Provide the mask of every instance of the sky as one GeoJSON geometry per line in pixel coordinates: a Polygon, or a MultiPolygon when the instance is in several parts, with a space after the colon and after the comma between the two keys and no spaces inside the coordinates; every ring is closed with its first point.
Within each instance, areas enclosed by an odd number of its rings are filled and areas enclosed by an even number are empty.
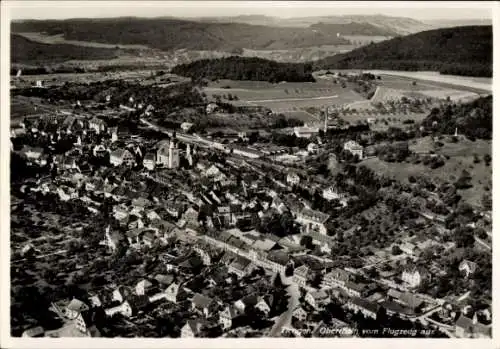
{"type": "Polygon", "coordinates": [[[181,17],[235,16],[255,14],[288,18],[293,17],[301,17],[335,15],[359,15],[382,14],[389,16],[408,17],[420,20],[432,20],[443,19],[447,20],[462,19],[491,19],[493,2],[417,2],[351,2],[341,1],[337,2],[317,1],[187,1],[136,1],[132,2],[124,1],[3,1],[3,6],[7,6],[10,18],[14,20],[23,19],[56,19],[79,18],[101,18],[131,16],[140,17],[160,17],[164,16],[181,17]]]}

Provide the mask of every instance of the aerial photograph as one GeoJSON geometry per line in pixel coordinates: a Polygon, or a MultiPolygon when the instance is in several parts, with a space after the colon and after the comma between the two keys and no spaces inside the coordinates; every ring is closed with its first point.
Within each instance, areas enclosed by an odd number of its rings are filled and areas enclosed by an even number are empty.
{"type": "Polygon", "coordinates": [[[7,255],[11,337],[188,338],[458,338],[492,339],[492,204],[493,4],[488,2],[452,4],[442,8],[408,2],[388,6],[344,7],[330,3],[243,2],[156,2],[148,6],[93,1],[88,5],[59,6],[57,2],[37,8],[29,1],[9,4],[10,50],[10,113],[5,134],[10,151],[10,234],[4,233],[7,255]]]}

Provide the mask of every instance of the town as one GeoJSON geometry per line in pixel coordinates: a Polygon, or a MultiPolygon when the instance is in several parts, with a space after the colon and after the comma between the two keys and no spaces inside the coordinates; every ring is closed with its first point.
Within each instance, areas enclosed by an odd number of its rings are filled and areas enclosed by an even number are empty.
{"type": "Polygon", "coordinates": [[[433,25],[413,18],[365,15],[350,17],[327,16],[323,17],[285,18],[243,15],[232,18],[117,17],[56,20],[23,20],[11,22],[10,109],[10,212],[10,337],[169,338],[492,338],[492,166],[492,24],[433,25]]]}
{"type": "MultiPolygon", "coordinates": [[[[381,335],[391,335],[381,328],[406,328],[440,337],[490,337],[491,309],[487,303],[484,280],[490,270],[491,211],[477,211],[466,205],[457,206],[460,214],[445,216],[447,202],[454,202],[449,189],[436,188],[423,177],[406,185],[382,177],[359,164],[374,151],[341,134],[330,140],[327,114],[323,127],[293,127],[291,139],[306,148],[276,144],[263,135],[246,132],[201,136],[190,132],[191,123],[173,131],[152,122],[155,107],[131,96],[116,108],[108,95],[100,102],[79,102],[45,112],[41,103],[35,116],[25,117],[11,128],[12,172],[12,281],[24,280],[20,297],[26,297],[22,312],[34,324],[19,323],[14,326],[26,336],[122,336],[223,337],[278,336],[349,336],[370,328],[381,335]],[[29,279],[42,288],[27,285],[29,279]],[[294,162],[280,160],[294,157],[294,162]]],[[[217,103],[207,103],[205,113],[212,113],[217,103]]],[[[373,137],[373,132],[361,132],[362,137],[373,137]]]]}

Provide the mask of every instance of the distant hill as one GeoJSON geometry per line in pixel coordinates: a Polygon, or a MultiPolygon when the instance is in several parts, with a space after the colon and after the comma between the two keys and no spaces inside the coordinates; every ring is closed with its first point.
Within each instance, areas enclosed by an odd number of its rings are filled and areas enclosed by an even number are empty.
{"type": "MultiPolygon", "coordinates": [[[[225,17],[213,17],[193,18],[192,20],[204,22],[221,23],[242,23],[254,25],[260,25],[286,27],[309,27],[318,23],[331,24],[344,24],[357,23],[372,26],[395,34],[394,35],[372,34],[373,35],[389,36],[404,35],[434,28],[433,26],[411,18],[401,17],[393,17],[381,15],[356,15],[334,16],[318,16],[308,17],[286,18],[258,15],[241,15],[243,16],[225,17]]],[[[355,33],[349,35],[367,35],[360,33],[355,33]]]]}
{"type": "Polygon", "coordinates": [[[88,60],[111,59],[117,57],[117,50],[113,49],[88,47],[64,44],[45,44],[29,40],[19,35],[11,34],[11,63],[44,63],[42,62],[54,63],[61,62],[73,59],[76,60],[88,60]]]}
{"type": "Polygon", "coordinates": [[[240,80],[267,81],[275,83],[283,81],[294,82],[313,82],[315,81],[312,75],[312,68],[311,64],[292,63],[280,63],[273,61],[259,58],[249,57],[239,57],[234,56],[230,57],[217,59],[206,59],[176,66],[170,71],[174,74],[199,79],[205,78],[211,80],[221,79],[240,80]]]}
{"type": "Polygon", "coordinates": [[[488,77],[492,77],[492,26],[467,26],[432,30],[393,39],[365,46],[346,53],[328,57],[314,63],[316,69],[381,69],[415,71],[420,70],[432,70],[447,74],[488,77]]]}
{"type": "Polygon", "coordinates": [[[492,25],[492,19],[461,19],[457,20],[441,19],[436,20],[427,20],[423,22],[435,28],[442,28],[462,26],[469,26],[488,25],[492,25]]]}
{"type": "Polygon", "coordinates": [[[44,32],[50,35],[62,34],[66,40],[88,41],[112,44],[135,45],[139,44],[166,51],[180,49],[240,52],[243,48],[259,50],[274,50],[329,45],[350,44],[347,40],[326,31],[315,31],[309,28],[295,28],[275,27],[237,23],[212,23],[166,18],[130,18],[50,20],[13,22],[11,28],[14,33],[31,32],[44,32]]]}
{"type": "Polygon", "coordinates": [[[353,36],[357,35],[362,36],[383,36],[390,37],[399,36],[399,34],[392,30],[379,27],[371,24],[360,22],[353,22],[345,24],[326,23],[320,22],[310,26],[311,29],[321,31],[327,33],[337,33],[342,36],[353,36]]]}

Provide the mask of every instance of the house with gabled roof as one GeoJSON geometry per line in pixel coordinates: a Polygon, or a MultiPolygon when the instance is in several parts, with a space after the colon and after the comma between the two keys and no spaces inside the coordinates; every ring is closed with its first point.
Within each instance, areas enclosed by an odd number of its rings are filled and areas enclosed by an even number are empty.
{"type": "Polygon", "coordinates": [[[144,168],[149,169],[147,170],[152,171],[155,169],[156,163],[156,154],[151,152],[148,153],[147,152],[143,160],[143,164],[144,168]]]}
{"type": "Polygon", "coordinates": [[[485,325],[478,321],[476,313],[472,318],[466,316],[462,314],[457,321],[455,325],[455,333],[457,337],[462,338],[491,338],[492,330],[490,325],[485,325]]]}
{"type": "Polygon", "coordinates": [[[328,294],[323,290],[317,290],[319,291],[307,292],[304,298],[305,301],[314,308],[317,309],[321,308],[324,305],[330,301],[330,298],[328,294]]]}
{"type": "Polygon", "coordinates": [[[325,224],[330,217],[328,214],[323,213],[319,211],[315,211],[307,208],[305,208],[297,214],[296,221],[304,227],[305,233],[316,232],[323,235],[327,235],[327,229],[325,224]]]}
{"type": "Polygon", "coordinates": [[[308,315],[308,313],[304,310],[302,306],[299,305],[294,309],[292,313],[292,317],[296,318],[299,321],[304,321],[307,319],[308,315]]]}
{"type": "Polygon", "coordinates": [[[235,274],[240,278],[249,273],[254,269],[254,265],[253,265],[251,260],[247,258],[241,256],[237,256],[229,266],[228,271],[235,274]]]}
{"type": "Polygon", "coordinates": [[[267,316],[271,309],[269,305],[263,297],[253,294],[251,294],[242,298],[234,303],[234,306],[239,312],[244,313],[249,307],[253,307],[256,309],[258,309],[267,316]]]}
{"type": "Polygon", "coordinates": [[[225,330],[230,329],[232,325],[234,319],[242,315],[242,313],[233,305],[227,305],[223,310],[219,312],[219,322],[225,330]]]}
{"type": "Polygon", "coordinates": [[[145,295],[149,293],[154,289],[154,285],[148,280],[146,279],[141,279],[137,284],[135,290],[136,294],[140,296],[145,295]]]}
{"type": "Polygon", "coordinates": [[[419,267],[413,266],[409,266],[403,270],[401,278],[404,282],[408,284],[409,287],[414,288],[418,287],[419,286],[428,279],[430,275],[429,274],[425,269],[419,267]]]}
{"type": "Polygon", "coordinates": [[[211,256],[207,249],[206,250],[206,246],[203,248],[199,246],[194,246],[193,249],[199,255],[202,260],[204,265],[209,266],[207,265],[211,265],[211,256]]]}
{"type": "Polygon", "coordinates": [[[156,274],[154,278],[158,284],[160,289],[164,289],[166,290],[174,281],[174,276],[170,274],[156,274]]]}
{"type": "Polygon", "coordinates": [[[298,174],[292,172],[287,174],[286,181],[287,183],[293,186],[294,185],[298,185],[300,182],[300,178],[298,174]]]}
{"type": "Polygon", "coordinates": [[[127,287],[123,286],[119,286],[114,289],[112,293],[112,301],[118,302],[119,303],[123,303],[125,299],[129,297],[131,293],[131,292],[127,287]]]}
{"type": "Polygon", "coordinates": [[[65,309],[65,313],[66,318],[71,319],[76,319],[79,314],[85,311],[89,310],[89,307],[83,302],[75,298],[73,298],[68,304],[65,309]]]}
{"type": "Polygon", "coordinates": [[[98,294],[89,294],[90,298],[89,297],[90,304],[92,308],[98,308],[103,306],[103,302],[98,294]]]}
{"type": "Polygon", "coordinates": [[[205,326],[206,322],[200,319],[191,319],[186,322],[186,324],[182,327],[181,332],[181,337],[184,338],[190,338],[199,337],[201,333],[203,327],[205,326]]]}
{"type": "Polygon", "coordinates": [[[196,293],[193,298],[192,301],[192,309],[200,311],[203,315],[207,318],[212,315],[212,314],[217,307],[217,303],[211,298],[207,296],[205,296],[199,293],[196,293]]]}
{"type": "Polygon", "coordinates": [[[181,298],[181,291],[179,283],[173,282],[165,289],[166,298],[168,301],[176,304],[181,298]]]}
{"type": "Polygon", "coordinates": [[[122,305],[122,314],[127,317],[135,316],[138,312],[147,306],[150,302],[150,300],[148,296],[144,295],[138,295],[136,296],[132,296],[127,299],[122,305]]]}
{"type": "Polygon", "coordinates": [[[344,150],[348,151],[349,152],[353,155],[358,157],[360,160],[363,159],[363,149],[365,148],[355,141],[351,140],[350,140],[345,143],[344,144],[344,150]]]}
{"type": "Polygon", "coordinates": [[[157,239],[157,237],[154,231],[155,230],[148,229],[143,233],[142,238],[142,240],[144,245],[150,247],[152,247],[155,242],[157,239]]]}
{"type": "Polygon", "coordinates": [[[22,150],[20,151],[21,155],[25,156],[28,160],[37,160],[42,156],[43,152],[43,148],[39,147],[34,147],[24,146],[22,150]]]}
{"type": "Polygon", "coordinates": [[[97,134],[99,134],[106,131],[106,124],[103,120],[96,117],[93,117],[89,122],[89,128],[94,130],[97,134]]]}
{"type": "Polygon", "coordinates": [[[468,260],[464,259],[460,264],[458,268],[460,272],[462,272],[465,276],[467,278],[474,274],[477,269],[477,264],[468,260]]]}
{"type": "Polygon", "coordinates": [[[375,319],[379,308],[378,304],[374,302],[371,302],[362,298],[357,297],[353,297],[347,302],[346,307],[356,312],[359,311],[366,317],[369,317],[375,319]]]}
{"type": "Polygon", "coordinates": [[[408,307],[411,311],[416,312],[417,312],[423,307],[424,303],[423,299],[418,296],[417,294],[410,292],[404,292],[402,293],[401,293],[398,299],[400,303],[401,303],[408,307]]]}
{"type": "Polygon", "coordinates": [[[335,268],[328,273],[323,276],[323,285],[327,287],[344,287],[346,283],[352,279],[352,274],[343,269],[337,268],[335,268]]]}
{"type": "Polygon", "coordinates": [[[129,150],[125,149],[116,149],[110,153],[110,163],[114,166],[120,166],[123,164],[130,166],[131,166],[135,165],[136,159],[136,158],[129,150]]]}
{"type": "Polygon", "coordinates": [[[294,270],[294,273],[292,278],[295,283],[302,287],[305,287],[308,279],[308,275],[311,273],[310,268],[306,265],[304,264],[294,270]]]}

